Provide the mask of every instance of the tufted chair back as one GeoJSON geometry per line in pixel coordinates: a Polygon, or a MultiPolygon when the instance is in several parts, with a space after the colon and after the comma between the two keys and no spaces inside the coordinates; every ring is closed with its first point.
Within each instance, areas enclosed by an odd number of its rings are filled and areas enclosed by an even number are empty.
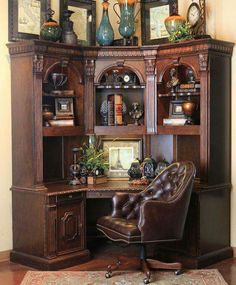
{"type": "MultiPolygon", "coordinates": [[[[175,199],[178,195],[181,190],[183,190],[183,184],[185,180],[187,171],[186,165],[182,163],[173,163],[159,174],[145,190],[138,194],[130,194],[122,201],[121,206],[117,212],[118,208],[113,208],[112,217],[120,217],[128,219],[138,219],[140,212],[140,206],[144,201],[156,199],[154,200],[169,202],[175,199]]],[[[115,199],[120,198],[117,192],[118,196],[113,197],[115,199]]],[[[112,201],[116,203],[116,201],[112,201]]]]}

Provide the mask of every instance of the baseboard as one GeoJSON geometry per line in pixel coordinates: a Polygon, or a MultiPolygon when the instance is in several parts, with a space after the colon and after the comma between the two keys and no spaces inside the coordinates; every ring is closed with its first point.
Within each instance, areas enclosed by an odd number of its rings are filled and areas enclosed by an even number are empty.
{"type": "Polygon", "coordinates": [[[4,251],[0,252],[0,262],[9,261],[10,259],[10,250],[6,250],[8,251],[4,251]]]}

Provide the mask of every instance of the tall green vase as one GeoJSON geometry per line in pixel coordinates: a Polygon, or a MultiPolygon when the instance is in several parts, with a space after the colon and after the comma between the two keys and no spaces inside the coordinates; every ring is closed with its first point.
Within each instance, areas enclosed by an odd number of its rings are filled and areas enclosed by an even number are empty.
{"type": "Polygon", "coordinates": [[[103,13],[101,21],[99,26],[97,30],[96,37],[98,44],[102,46],[107,46],[112,44],[114,39],[114,32],[111,24],[109,19],[108,10],[109,4],[108,0],[104,0],[102,4],[103,8],[103,13]]]}

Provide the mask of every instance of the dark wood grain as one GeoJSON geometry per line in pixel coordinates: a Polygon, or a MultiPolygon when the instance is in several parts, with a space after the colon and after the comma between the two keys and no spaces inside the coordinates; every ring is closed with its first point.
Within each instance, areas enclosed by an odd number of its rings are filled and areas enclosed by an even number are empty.
{"type": "Polygon", "coordinates": [[[230,226],[230,200],[231,166],[230,155],[231,67],[232,43],[209,39],[200,39],[174,44],[166,44],[158,46],[136,47],[83,47],[36,40],[8,44],[11,62],[12,117],[13,213],[13,250],[11,256],[12,260],[43,269],[58,269],[89,260],[90,254],[86,246],[86,238],[91,235],[96,238],[95,220],[101,215],[109,212],[111,199],[116,191],[139,192],[143,187],[132,186],[123,181],[91,186],[82,185],[74,186],[67,185],[70,174],[69,168],[72,162],[72,148],[81,146],[84,141],[88,142],[88,134],[96,134],[108,138],[142,138],[144,156],[150,155],[159,162],[164,158],[171,162],[177,160],[192,160],[197,166],[197,175],[182,243],[166,245],[164,251],[166,255],[182,257],[187,267],[200,267],[233,255],[229,240],[230,226]],[[128,126],[101,126],[100,104],[111,90],[96,89],[107,70],[117,69],[130,70],[135,73],[142,87],[136,90],[131,88],[118,90],[123,93],[129,109],[133,101],[140,101],[145,113],[140,126],[134,126],[131,117],[127,119],[128,126]],[[169,92],[166,84],[169,79],[169,72],[172,66],[178,67],[180,80],[184,81],[186,68],[191,68],[195,75],[195,79],[200,82],[200,91],[197,96],[192,96],[198,105],[195,124],[190,126],[163,126],[163,118],[169,117],[170,96],[160,96],[169,92]],[[42,105],[49,100],[45,94],[50,88],[49,79],[50,72],[66,72],[68,79],[65,87],[74,91],[75,127],[43,127],[42,116],[42,105]],[[65,204],[59,204],[64,199],[65,204]],[[77,195],[82,195],[80,200],[77,195]],[[73,240],[70,245],[69,239],[73,240]]]}

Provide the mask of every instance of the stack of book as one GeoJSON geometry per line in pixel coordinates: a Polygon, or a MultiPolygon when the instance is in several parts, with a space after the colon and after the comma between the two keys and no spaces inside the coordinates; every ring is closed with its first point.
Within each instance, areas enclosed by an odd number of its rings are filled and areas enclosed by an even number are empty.
{"type": "Polygon", "coordinates": [[[122,94],[111,94],[107,96],[107,121],[109,126],[116,125],[123,125],[123,115],[122,110],[123,102],[123,98],[122,94]]]}
{"type": "Polygon", "coordinates": [[[163,125],[176,126],[181,126],[185,125],[185,124],[187,120],[186,118],[164,118],[163,121],[163,125]]]}
{"type": "Polygon", "coordinates": [[[186,93],[199,93],[200,91],[200,83],[186,83],[184,84],[180,84],[177,90],[175,90],[179,93],[183,93],[183,95],[186,93]]]}

